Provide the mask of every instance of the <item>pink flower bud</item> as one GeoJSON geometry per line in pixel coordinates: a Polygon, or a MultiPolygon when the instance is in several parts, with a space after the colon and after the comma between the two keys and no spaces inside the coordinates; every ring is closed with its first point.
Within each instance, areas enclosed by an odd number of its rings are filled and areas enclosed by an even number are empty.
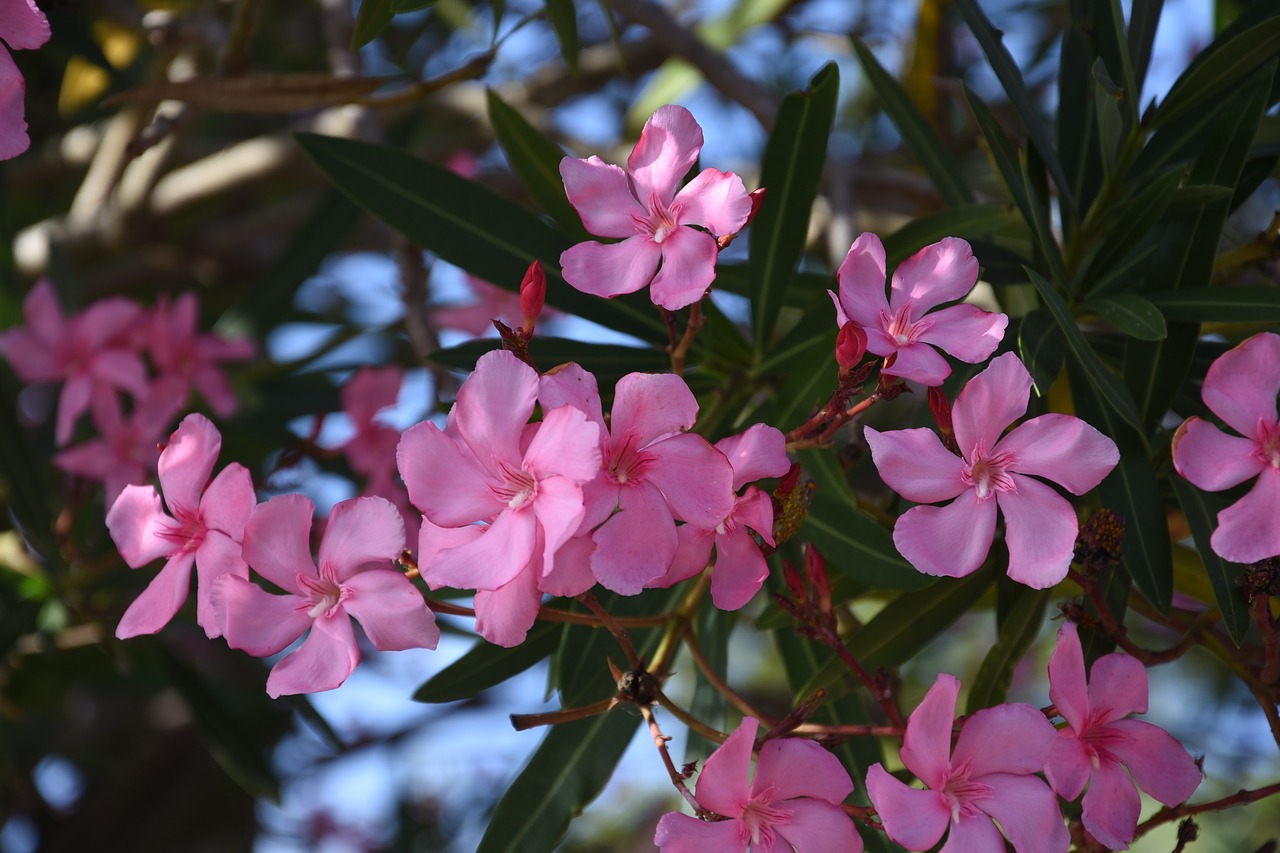
{"type": "Polygon", "coordinates": [[[754,191],[748,193],[751,203],[751,208],[746,222],[743,227],[751,223],[759,211],[766,194],[766,188],[761,187],[754,191]]]}
{"type": "Polygon", "coordinates": [[[951,412],[951,404],[939,387],[931,385],[928,389],[928,403],[933,416],[939,427],[940,431],[944,437],[949,437],[954,435],[951,412]]]}
{"type": "Polygon", "coordinates": [[[522,314],[523,328],[526,338],[532,335],[536,321],[543,307],[546,293],[546,278],[544,268],[539,260],[534,260],[528,269],[520,285],[520,301],[522,314]]]}
{"type": "Polygon", "coordinates": [[[855,368],[861,360],[866,351],[867,337],[863,329],[850,320],[842,326],[838,334],[836,346],[836,357],[841,373],[845,373],[855,368]]]}

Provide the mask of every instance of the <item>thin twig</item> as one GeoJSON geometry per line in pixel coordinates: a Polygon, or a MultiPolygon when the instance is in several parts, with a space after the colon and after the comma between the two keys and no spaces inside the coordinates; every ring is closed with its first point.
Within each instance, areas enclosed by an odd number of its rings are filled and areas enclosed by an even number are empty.
{"type": "Polygon", "coordinates": [[[1233,795],[1209,802],[1192,805],[1187,803],[1176,806],[1162,808],[1136,828],[1135,838],[1143,835],[1155,827],[1185,816],[1220,810],[1235,806],[1254,802],[1280,793],[1280,781],[1261,788],[1252,790],[1242,789],[1233,795]]]}
{"type": "Polygon", "coordinates": [[[667,745],[670,738],[662,733],[651,707],[640,706],[640,711],[647,723],[654,743],[657,748],[673,784],[682,796],[690,805],[699,817],[706,818],[709,814],[698,802],[693,794],[684,783],[686,777],[681,771],[677,770],[670,756],[667,745]]]}
{"type": "Polygon", "coordinates": [[[699,669],[712,687],[745,716],[755,717],[771,729],[779,721],[757,708],[730,687],[715,670],[707,659],[691,628],[685,632],[684,639],[685,644],[699,669]]]}

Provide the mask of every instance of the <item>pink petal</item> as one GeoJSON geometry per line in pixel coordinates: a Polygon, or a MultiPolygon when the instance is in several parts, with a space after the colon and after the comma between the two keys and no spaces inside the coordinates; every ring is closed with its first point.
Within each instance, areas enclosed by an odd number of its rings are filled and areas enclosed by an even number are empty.
{"type": "Polygon", "coordinates": [[[87,376],[77,375],[68,378],[60,393],[55,428],[55,440],[58,445],[65,445],[72,437],[77,419],[89,408],[94,385],[87,376]]]}
{"type": "Polygon", "coordinates": [[[958,304],[931,313],[919,321],[915,340],[936,346],[953,357],[969,363],[979,363],[989,358],[1003,339],[1008,323],[1008,317],[1001,313],[988,312],[969,304],[958,304]]]}
{"type": "Polygon", "coordinates": [[[1144,721],[1128,719],[1113,722],[1107,726],[1128,736],[1123,742],[1108,744],[1109,750],[1127,766],[1137,786],[1158,801],[1167,806],[1178,805],[1190,797],[1200,783],[1202,776],[1199,768],[1183,746],[1164,729],[1144,721]]]}
{"type": "Polygon", "coordinates": [[[886,283],[886,262],[884,249],[878,235],[866,231],[855,240],[837,272],[839,296],[838,303],[846,315],[841,321],[841,326],[846,318],[867,330],[870,344],[871,329],[882,332],[883,318],[887,316],[889,310],[885,287],[886,283]]]}
{"type": "MultiPolygon", "coordinates": [[[[700,574],[710,563],[711,551],[718,538],[714,530],[685,523],[677,528],[678,544],[676,553],[668,570],[662,577],[651,582],[650,586],[658,588],[666,588],[700,574]]],[[[717,602],[717,607],[724,609],[737,609],[723,607],[717,602]]]]}
{"type": "Polygon", "coordinates": [[[577,485],[589,482],[601,471],[600,428],[587,419],[586,414],[574,407],[566,405],[546,412],[524,456],[524,468],[535,475],[538,479],[560,477],[577,485]]]}
{"type": "Polygon", "coordinates": [[[943,507],[917,506],[904,513],[895,524],[893,539],[898,550],[918,571],[935,576],[963,577],[977,570],[987,556],[994,538],[996,501],[979,499],[973,489],[966,489],[951,503],[943,507]]]}
{"type": "Polygon", "coordinates": [[[343,386],[340,393],[343,409],[357,425],[371,423],[377,412],[395,404],[403,378],[403,371],[398,367],[365,367],[356,372],[343,386]]]}
{"type": "Polygon", "coordinates": [[[660,489],[676,518],[705,527],[716,527],[731,513],[736,499],[732,489],[733,473],[727,459],[698,434],[684,433],[663,440],[647,448],[653,459],[645,472],[645,479],[660,489]]]}
{"type": "Polygon", "coordinates": [[[1220,512],[1218,516],[1218,527],[1211,536],[1211,544],[1214,551],[1228,561],[1247,564],[1280,554],[1280,524],[1275,522],[1280,515],[1280,471],[1273,467],[1263,469],[1254,487],[1240,500],[1220,512]]]}
{"type": "Polygon", "coordinates": [[[1056,738],[1055,730],[1042,713],[1028,704],[1010,703],[979,710],[969,717],[963,725],[951,757],[952,767],[968,766],[968,778],[975,779],[994,773],[1031,774],[1041,771],[1045,759],[1056,738]]]}
{"type": "Polygon", "coordinates": [[[207,528],[218,530],[237,542],[242,541],[244,528],[257,502],[249,471],[238,463],[231,463],[218,474],[205,490],[199,504],[200,517],[207,528]]]}
{"type": "Polygon", "coordinates": [[[1005,842],[992,820],[984,815],[980,814],[971,817],[961,816],[959,820],[952,823],[946,842],[940,849],[939,853],[1005,853],[1006,849],[1005,842]]]}
{"type": "Polygon", "coordinates": [[[286,591],[301,595],[303,591],[296,580],[299,574],[317,578],[317,571],[312,561],[310,545],[310,531],[314,509],[312,502],[301,494],[287,494],[274,497],[256,507],[245,527],[242,553],[245,560],[259,574],[286,591]]]}
{"type": "Polygon", "coordinates": [[[719,236],[735,234],[744,227],[751,210],[752,202],[739,176],[731,172],[722,172],[713,168],[706,168],[675,196],[674,202],[682,207],[679,220],[681,224],[703,226],[713,234],[719,236]]]}
{"type": "Polygon", "coordinates": [[[885,375],[898,377],[930,386],[940,386],[951,373],[951,368],[947,361],[932,346],[922,343],[910,343],[900,346],[895,342],[891,344],[892,352],[882,353],[873,344],[871,336],[869,336],[868,350],[877,354],[894,355],[893,363],[880,371],[885,375]]]}
{"type": "Polygon", "coordinates": [[[144,634],[155,634],[168,623],[185,601],[189,590],[191,569],[195,559],[194,552],[182,551],[173,555],[148,586],[128,608],[116,629],[116,638],[123,639],[144,634]]]}
{"type": "Polygon", "coordinates": [[[713,602],[718,609],[729,611],[738,610],[747,604],[760,589],[769,573],[768,565],[754,539],[744,527],[738,527],[724,535],[716,537],[716,567],[713,571],[711,590],[713,602]]]}
{"type": "Polygon", "coordinates": [[[967,459],[972,459],[974,448],[981,447],[988,451],[995,447],[1006,427],[1025,413],[1033,381],[1025,367],[1014,353],[1004,353],[991,361],[989,366],[967,383],[958,395],[953,407],[953,424],[958,446],[967,459]]]}
{"type": "Polygon", "coordinates": [[[181,530],[181,525],[163,513],[159,494],[150,486],[131,485],[126,487],[112,505],[106,516],[108,530],[122,557],[131,568],[138,568],[178,549],[182,545],[164,534],[181,530]]]}
{"type": "Polygon", "coordinates": [[[839,806],[814,799],[803,798],[790,800],[778,806],[792,812],[790,822],[775,824],[774,830],[798,851],[834,850],[843,853],[861,853],[865,846],[851,819],[839,806]]]}
{"type": "Polygon", "coordinates": [[[172,512],[186,511],[194,513],[199,507],[201,494],[207,484],[221,447],[221,436],[216,427],[202,415],[192,414],[184,418],[160,455],[158,473],[166,504],[172,512]]]}
{"type": "MultiPolygon", "coordinates": [[[[39,339],[27,329],[19,327],[0,334],[0,352],[9,362],[18,378],[24,382],[57,381],[65,375],[60,357],[49,344],[39,339]]],[[[0,159],[4,159],[3,152],[5,130],[0,126],[0,159]]],[[[0,89],[0,123],[3,122],[3,95],[0,89]]]]}
{"type": "Polygon", "coordinates": [[[455,528],[439,527],[423,517],[420,525],[418,541],[419,549],[418,558],[419,566],[425,569],[442,551],[471,542],[483,535],[489,527],[480,525],[471,525],[455,528]]]}
{"type": "Polygon", "coordinates": [[[749,784],[751,756],[759,724],[753,717],[745,717],[737,729],[707,758],[697,779],[695,795],[702,806],[726,817],[737,817],[741,815],[744,803],[749,799],[751,790],[749,784]]]}
{"type": "Polygon", "coordinates": [[[430,562],[420,566],[422,576],[432,588],[449,587],[460,589],[495,590],[509,583],[529,562],[535,552],[536,530],[536,518],[533,512],[509,510],[498,515],[483,535],[470,542],[439,552],[430,562]]]}
{"type": "Polygon", "coordinates": [[[943,303],[961,299],[973,288],[977,281],[979,266],[967,242],[959,238],[947,237],[941,241],[925,247],[899,265],[893,275],[890,287],[890,313],[895,314],[905,306],[910,306],[908,318],[913,324],[931,309],[943,303]]]}
{"type": "Polygon", "coordinates": [[[1277,394],[1280,390],[1280,336],[1265,331],[1255,335],[1218,358],[1207,371],[1202,391],[1204,401],[1212,411],[1243,436],[1259,439],[1259,424],[1275,425],[1277,421],[1277,394]]]}
{"type": "Polygon", "coordinates": [[[349,579],[365,565],[372,563],[383,569],[405,549],[404,525],[399,512],[388,500],[377,497],[358,497],[340,502],[333,507],[319,549],[319,565],[322,575],[341,581],[349,579]]]}
{"type": "Polygon", "coordinates": [[[197,573],[197,622],[211,639],[221,635],[221,623],[212,600],[212,587],[219,577],[229,574],[247,579],[249,575],[248,568],[243,559],[241,545],[219,531],[209,531],[194,554],[197,573]]]}
{"type": "Polygon", "coordinates": [[[539,380],[535,371],[506,350],[494,350],[480,357],[474,371],[462,385],[448,423],[464,440],[481,464],[491,469],[499,461],[517,469],[521,460],[521,435],[536,403],[539,380]]]}
{"type": "Polygon", "coordinates": [[[644,448],[658,441],[691,428],[697,418],[698,402],[682,378],[673,374],[657,374],[631,373],[621,378],[616,386],[611,418],[612,444],[618,446],[629,443],[635,448],[644,448]]]}
{"type": "Polygon", "coordinates": [[[1095,725],[1114,721],[1131,714],[1145,714],[1148,709],[1148,678],[1145,666],[1136,659],[1126,654],[1114,653],[1100,657],[1093,663],[1090,674],[1089,699],[1092,721],[1095,725]]]}
{"type": "Polygon", "coordinates": [[[1181,476],[1198,487],[1207,491],[1220,491],[1237,485],[1259,474],[1268,465],[1258,452],[1258,443],[1251,439],[1226,434],[1215,426],[1197,417],[1191,417],[1179,427],[1172,440],[1173,461],[1176,469],[1181,476]]]}
{"type": "Polygon", "coordinates": [[[0,160],[11,159],[25,152],[30,144],[25,117],[25,82],[20,71],[6,49],[0,44],[0,160]]]}
{"type": "Polygon", "coordinates": [[[562,477],[552,477],[538,482],[538,494],[532,505],[540,526],[543,550],[537,565],[537,573],[540,577],[550,571],[556,553],[577,531],[584,515],[581,487],[562,477]]]}
{"type": "Polygon", "coordinates": [[[609,430],[604,421],[596,378],[576,363],[569,363],[553,368],[541,376],[539,388],[539,402],[545,412],[568,404],[583,412],[590,422],[597,424],[602,444],[608,438],[609,430]]]}
{"type": "Polygon", "coordinates": [[[436,524],[455,527],[494,517],[505,508],[505,503],[496,497],[488,485],[488,474],[468,451],[464,450],[432,422],[426,421],[411,427],[402,434],[397,451],[397,464],[412,503],[436,524]]]}
{"type": "Polygon", "coordinates": [[[785,436],[777,429],[764,424],[755,424],[743,432],[720,440],[714,445],[729,461],[734,473],[733,489],[737,491],[749,483],[768,477],[781,477],[790,469],[790,461],[787,456],[785,436]]]}
{"type": "Polygon", "coordinates": [[[586,230],[592,234],[610,238],[623,238],[636,235],[639,229],[633,218],[648,219],[649,212],[632,194],[627,175],[619,166],[605,163],[597,155],[584,160],[566,157],[561,160],[559,168],[568,199],[579,214],[586,230]]]}
{"type": "Polygon", "coordinates": [[[50,37],[50,29],[47,19],[35,4],[34,0],[7,0],[0,4],[0,39],[7,43],[11,49],[36,49],[45,43],[50,37]]]}
{"type": "Polygon", "coordinates": [[[774,519],[772,503],[769,494],[752,486],[736,501],[732,514],[733,523],[739,528],[745,526],[756,532],[770,547],[775,545],[772,533],[774,519]]]}
{"type": "Polygon", "coordinates": [[[950,821],[950,812],[943,795],[931,790],[922,790],[909,787],[883,769],[877,762],[869,768],[866,777],[867,793],[875,807],[887,834],[892,840],[909,850],[922,851],[932,848],[945,832],[950,821]]]}
{"type": "Polygon", "coordinates": [[[662,257],[661,247],[645,236],[632,236],[619,243],[605,244],[594,242],[583,242],[571,247],[561,254],[560,263],[565,281],[580,291],[598,296],[609,297],[636,292],[650,283],[662,257]]]}
{"type": "Polygon", "coordinates": [[[656,487],[648,483],[639,483],[620,489],[619,494],[619,512],[610,517],[592,536],[596,546],[591,559],[592,570],[599,582],[607,588],[624,595],[634,595],[667,572],[675,555],[678,542],[675,525],[666,501],[656,487]]]}
{"type": "Polygon", "coordinates": [[[1034,418],[1017,426],[998,442],[995,452],[1012,453],[1016,458],[1009,468],[1019,473],[1041,476],[1061,485],[1074,494],[1080,495],[1097,486],[1115,466],[1119,459],[1118,449],[1112,440],[1081,419],[1070,415],[1051,413],[1034,418]]]}
{"type": "Polygon", "coordinates": [[[147,391],[147,375],[145,367],[140,358],[134,353],[123,350],[107,350],[95,354],[89,367],[90,375],[100,383],[127,391],[136,397],[144,397],[147,391]]]}
{"type": "Polygon", "coordinates": [[[40,279],[27,294],[23,304],[23,315],[27,328],[47,347],[56,346],[66,335],[66,321],[60,307],[59,301],[51,283],[46,279],[40,279]]]}
{"type": "Polygon", "coordinates": [[[942,672],[909,718],[900,752],[903,763],[931,789],[942,789],[951,766],[951,737],[956,701],[960,685],[959,679],[942,672]]]}
{"type": "MultiPolygon", "coordinates": [[[[105,481],[111,473],[119,468],[121,460],[115,455],[110,445],[105,440],[95,439],[59,452],[54,457],[54,464],[66,473],[98,481],[105,481]]],[[[140,485],[145,479],[144,475],[133,485],[140,485]]],[[[108,503],[115,501],[115,496],[107,496],[108,503]]],[[[121,490],[116,491],[116,496],[120,495],[121,490]]]]}
{"type": "Polygon", "coordinates": [[[1054,791],[1065,800],[1074,800],[1084,789],[1093,771],[1091,754],[1077,738],[1072,728],[1068,727],[1058,731],[1058,735],[1045,762],[1044,771],[1049,783],[1054,791]]]}
{"type": "Polygon", "coordinates": [[[280,652],[301,636],[314,621],[307,613],[305,600],[293,595],[272,595],[246,578],[226,573],[211,586],[211,597],[217,624],[231,648],[240,649],[258,657],[266,657],[280,652]]]}
{"type": "Polygon", "coordinates": [[[1133,840],[1141,809],[1141,799],[1123,766],[1117,761],[1103,758],[1092,774],[1088,789],[1082,801],[1083,810],[1082,819],[1086,830],[1110,850],[1125,850],[1133,840]]]}
{"type": "Polygon", "coordinates": [[[699,301],[715,278],[715,264],[718,254],[717,242],[711,235],[681,225],[667,235],[661,244],[662,266],[652,281],[651,298],[653,303],[669,310],[678,310],[699,301]]]}
{"type": "Polygon", "coordinates": [[[1050,487],[1028,477],[1012,474],[1017,491],[994,493],[1005,520],[1008,554],[1008,577],[1035,589],[1043,589],[1053,586],[1065,578],[1074,553],[1074,545],[1078,532],[1078,521],[1072,506],[1050,487]]]}
{"type": "Polygon", "coordinates": [[[433,615],[426,605],[421,594],[409,579],[399,572],[389,569],[374,569],[357,573],[344,581],[342,587],[352,593],[342,601],[342,607],[360,623],[365,633],[377,649],[384,651],[402,650],[412,648],[436,649],[440,633],[433,615]]]}
{"type": "Polygon", "coordinates": [[[535,621],[541,602],[541,594],[537,586],[537,572],[531,564],[507,584],[495,590],[480,590],[475,595],[475,607],[477,616],[476,629],[483,637],[494,644],[509,648],[516,646],[523,642],[535,621]]]}
{"type": "Polygon", "coordinates": [[[194,387],[204,398],[216,415],[221,418],[229,418],[236,410],[239,403],[221,370],[215,366],[210,365],[197,369],[194,373],[191,380],[194,387]]]}
{"type": "Polygon", "coordinates": [[[1064,622],[1058,632],[1056,645],[1049,662],[1050,699],[1059,713],[1076,732],[1082,732],[1087,724],[1090,714],[1089,696],[1082,649],[1076,626],[1069,622],[1064,622]]]}
{"type": "Polygon", "coordinates": [[[652,196],[665,206],[672,200],[676,187],[695,162],[703,143],[703,135],[701,129],[688,110],[678,105],[661,106],[646,122],[640,136],[627,161],[627,171],[637,198],[648,207],[652,196]]]}
{"type": "Polygon", "coordinates": [[[978,807],[998,821],[1006,837],[1020,853],[1065,853],[1070,845],[1070,839],[1057,798],[1043,780],[1031,775],[991,774],[980,777],[980,781],[993,789],[991,797],[978,801],[978,807]]]}
{"type": "Polygon", "coordinates": [[[579,536],[569,540],[556,553],[551,568],[538,582],[538,588],[549,595],[569,597],[577,596],[590,589],[596,582],[595,577],[590,568],[591,555],[595,545],[589,536],[579,536]]]}
{"type": "Polygon", "coordinates": [[[838,805],[852,793],[854,787],[848,773],[833,754],[815,742],[801,738],[770,739],[761,747],[751,792],[754,797],[772,787],[774,800],[788,800],[798,797],[808,797],[838,805]]]}
{"type": "Polygon", "coordinates": [[[961,478],[965,467],[964,461],[946,449],[934,431],[921,428],[880,432],[870,427],[864,427],[864,436],[872,452],[873,461],[886,485],[909,500],[920,503],[931,503],[953,498],[969,488],[961,478]]]}
{"type": "Polygon", "coordinates": [[[658,823],[653,843],[659,846],[661,853],[708,853],[713,850],[719,853],[746,853],[750,836],[743,833],[740,822],[735,820],[708,822],[676,812],[664,814],[658,823]]]}
{"type": "Polygon", "coordinates": [[[301,646],[282,660],[272,669],[267,682],[266,692],[274,699],[281,695],[316,692],[334,689],[342,684],[358,664],[360,656],[350,619],[339,607],[332,614],[315,619],[310,633],[301,646]]]}

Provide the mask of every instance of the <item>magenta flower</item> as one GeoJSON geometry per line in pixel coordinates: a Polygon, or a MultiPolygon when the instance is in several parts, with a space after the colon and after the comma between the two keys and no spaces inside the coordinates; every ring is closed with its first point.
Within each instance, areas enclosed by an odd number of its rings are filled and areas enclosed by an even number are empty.
{"type": "MultiPolygon", "coordinates": [[[[24,152],[29,146],[24,110],[25,81],[5,47],[0,44],[0,160],[10,159],[24,152]]],[[[46,18],[35,5],[34,0],[0,0],[0,37],[10,50],[38,48],[50,38],[50,28],[46,18]]]]}
{"type": "MultiPolygon", "coordinates": [[[[544,420],[532,426],[527,423],[537,401],[538,375],[508,351],[499,350],[484,355],[461,389],[443,432],[431,421],[416,425],[403,433],[398,451],[399,467],[413,503],[424,515],[422,554],[418,559],[423,577],[430,586],[497,591],[522,576],[523,589],[536,590],[538,579],[551,571],[556,551],[576,532],[583,517],[583,485],[595,476],[600,466],[598,428],[581,412],[569,406],[543,406],[544,420]],[[428,537],[441,535],[440,528],[463,528],[438,548],[428,537]],[[487,527],[469,529],[481,521],[487,527]]],[[[484,634],[491,640],[507,646],[520,643],[533,618],[525,626],[506,621],[501,632],[484,634]]]]}
{"type": "Polygon", "coordinates": [[[1047,478],[1079,496],[1098,485],[1119,461],[1118,449],[1110,439],[1077,417],[1051,413],[1026,421],[1002,437],[1003,430],[1026,411],[1032,379],[1016,354],[1004,353],[961,389],[952,411],[954,433],[962,458],[947,451],[935,433],[925,428],[881,433],[867,427],[864,432],[883,482],[909,500],[924,504],[956,498],[945,507],[916,506],[899,517],[894,529],[894,545],[913,566],[925,574],[959,577],[972,573],[982,564],[994,539],[997,505],[1005,520],[1009,578],[1037,589],[1051,587],[1066,577],[1078,531],[1078,519],[1070,503],[1031,475],[1047,478]]]}
{"type": "Polygon", "coordinates": [[[1070,839],[1055,795],[1037,775],[1054,741],[1054,728],[1037,709],[1025,704],[1004,704],[974,712],[963,724],[953,751],[951,745],[955,705],[961,683],[953,676],[941,673],[908,721],[900,754],[903,764],[928,787],[924,790],[911,787],[892,776],[878,763],[869,768],[866,781],[868,793],[890,838],[910,851],[930,850],[949,829],[943,853],[1004,853],[1006,837],[1018,853],[1057,853],[1068,850],[1070,839]]]}
{"type": "Polygon", "coordinates": [[[880,372],[931,386],[940,385],[952,370],[938,349],[964,362],[979,363],[991,356],[1003,338],[1008,321],[1006,315],[988,312],[969,304],[957,304],[932,312],[937,305],[963,298],[976,285],[979,266],[966,240],[949,237],[925,247],[898,266],[893,275],[888,300],[885,293],[886,267],[885,252],[878,236],[868,232],[857,237],[838,271],[839,295],[827,291],[835,304],[839,326],[851,321],[866,331],[866,351],[891,360],[880,372]]]}
{"type": "Polygon", "coordinates": [[[560,258],[564,279],[580,291],[606,297],[635,292],[652,282],[651,300],[670,311],[698,302],[715,278],[714,267],[718,251],[716,236],[733,235],[745,225],[751,212],[751,201],[739,176],[708,168],[677,193],[675,189],[697,159],[703,143],[702,130],[685,107],[665,105],[649,118],[628,160],[626,172],[593,156],[584,160],[565,157],[559,164],[567,195],[589,233],[622,240],[616,243],[583,242],[570,248],[560,258]]]}
{"type": "Polygon", "coordinates": [[[0,352],[10,361],[18,378],[25,382],[48,382],[65,380],[59,399],[55,436],[59,446],[69,441],[77,418],[88,409],[94,395],[125,390],[137,397],[143,397],[147,390],[146,370],[139,355],[124,341],[141,316],[141,307],[129,300],[117,297],[99,300],[78,315],[64,318],[52,286],[42,279],[28,294],[23,305],[25,327],[0,334],[0,352]]]}
{"type": "Polygon", "coordinates": [[[1257,334],[1221,356],[1209,367],[1202,389],[1203,402],[1239,435],[1230,435],[1198,417],[1188,418],[1175,433],[1172,445],[1175,469],[1187,480],[1205,491],[1222,491],[1257,476],[1257,482],[1245,496],[1218,514],[1218,526],[1209,540],[1214,551],[1224,559],[1239,563],[1252,563],[1280,554],[1280,456],[1280,420],[1277,415],[1277,394],[1280,390],[1280,335],[1268,332],[1257,334]]]}
{"type": "Polygon", "coordinates": [[[360,653],[349,616],[356,618],[377,650],[386,651],[436,647],[440,632],[419,591],[406,576],[389,565],[404,549],[404,532],[399,512],[391,503],[376,497],[353,498],[333,507],[319,546],[318,564],[311,559],[310,535],[314,506],[305,496],[290,494],[276,497],[257,507],[245,528],[244,557],[254,570],[287,593],[274,596],[242,576],[226,575],[214,585],[214,600],[228,644],[260,657],[277,654],[310,629],[306,641],[272,668],[266,687],[269,696],[323,691],[339,687],[359,663],[360,653]]]}
{"type": "MultiPolygon", "coordinates": [[[[711,577],[711,594],[715,606],[723,610],[739,610],[758,592],[769,572],[765,559],[751,532],[755,532],[772,547],[773,510],[770,495],[752,486],[737,498],[729,514],[713,529],[686,523],[677,529],[679,545],[670,569],[655,586],[667,587],[696,575],[708,565],[713,545],[716,552],[716,564],[711,577]]],[[[743,433],[722,439],[714,446],[729,460],[733,473],[733,488],[735,492],[753,481],[767,477],[780,477],[789,470],[785,438],[776,428],[757,423],[743,433]]]]}
{"type": "Polygon", "coordinates": [[[743,853],[749,848],[755,853],[780,853],[784,851],[862,853],[863,843],[852,822],[840,805],[854,788],[848,774],[834,755],[812,741],[796,738],[769,740],[760,749],[753,779],[750,764],[758,722],[749,716],[706,761],[695,786],[699,804],[726,819],[705,821],[673,811],[660,818],[654,841],[664,853],[743,853]]]}
{"type": "Polygon", "coordinates": [[[353,471],[371,481],[393,480],[396,467],[396,453],[400,438],[400,431],[377,420],[376,416],[381,410],[395,405],[403,379],[403,372],[398,366],[385,367],[364,367],[351,376],[341,389],[342,407],[354,427],[354,434],[341,448],[353,471]]]}
{"type": "Polygon", "coordinates": [[[584,489],[585,512],[578,533],[592,531],[596,547],[591,557],[591,569],[601,585],[627,596],[661,580],[671,566],[678,548],[677,519],[713,531],[734,509],[733,470],[727,458],[699,435],[683,432],[694,424],[699,405],[682,378],[671,374],[628,374],[617,382],[610,423],[605,424],[595,377],[573,363],[543,377],[539,397],[544,409],[567,405],[578,409],[598,426],[603,465],[584,489]]]}
{"type": "Polygon", "coordinates": [[[191,414],[183,420],[159,456],[158,475],[170,515],[164,513],[160,496],[152,486],[127,485],[109,510],[105,523],[127,565],[136,569],[164,556],[168,560],[157,576],[127,610],[117,628],[116,637],[123,638],[158,632],[175,614],[187,597],[192,566],[197,570],[197,621],[211,638],[222,634],[211,599],[212,582],[224,573],[246,578],[249,573],[240,553],[243,533],[256,499],[248,470],[236,463],[229,464],[212,482],[208,482],[222,442],[217,428],[201,415],[191,414]]]}
{"type": "Polygon", "coordinates": [[[1201,782],[1201,771],[1186,750],[1166,730],[1145,721],[1125,719],[1126,715],[1146,713],[1148,705],[1147,672],[1136,658],[1119,653],[1102,656],[1092,664],[1092,681],[1086,681],[1083,653],[1075,624],[1065,622],[1059,630],[1057,645],[1049,663],[1050,696],[1058,712],[1067,720],[1067,727],[1060,729],[1044,766],[1051,787],[1066,800],[1073,800],[1089,785],[1083,800],[1083,822],[1086,830],[1109,849],[1126,849],[1133,840],[1141,806],[1138,787],[1168,807],[1183,803],[1201,782]]]}
{"type": "Polygon", "coordinates": [[[171,375],[181,378],[188,388],[195,387],[219,417],[227,417],[235,412],[237,401],[220,367],[219,362],[248,360],[256,354],[256,348],[251,341],[244,339],[227,339],[215,334],[198,334],[198,307],[195,294],[187,291],[171,304],[167,295],[162,295],[153,310],[147,340],[147,347],[157,371],[162,375],[171,375]]]}

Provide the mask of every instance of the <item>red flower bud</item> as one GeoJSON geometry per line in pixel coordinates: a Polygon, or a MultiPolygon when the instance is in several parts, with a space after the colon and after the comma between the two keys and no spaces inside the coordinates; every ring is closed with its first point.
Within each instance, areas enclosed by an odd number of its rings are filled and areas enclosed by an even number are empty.
{"type": "Polygon", "coordinates": [[[862,328],[850,321],[842,326],[838,334],[836,346],[836,359],[842,374],[850,371],[858,365],[866,351],[867,337],[862,328]]]}
{"type": "Polygon", "coordinates": [[[544,268],[539,260],[534,260],[528,269],[520,285],[520,298],[522,314],[523,330],[526,338],[532,336],[535,324],[544,304],[546,292],[546,278],[544,268]]]}
{"type": "Polygon", "coordinates": [[[764,198],[766,192],[765,188],[760,188],[748,194],[751,201],[751,208],[745,223],[739,231],[733,234],[721,235],[717,238],[717,245],[722,250],[728,247],[755,217],[759,210],[764,198]]]}
{"type": "Polygon", "coordinates": [[[928,390],[928,401],[930,409],[944,437],[950,437],[954,435],[951,413],[951,404],[939,387],[931,386],[928,390]]]}

